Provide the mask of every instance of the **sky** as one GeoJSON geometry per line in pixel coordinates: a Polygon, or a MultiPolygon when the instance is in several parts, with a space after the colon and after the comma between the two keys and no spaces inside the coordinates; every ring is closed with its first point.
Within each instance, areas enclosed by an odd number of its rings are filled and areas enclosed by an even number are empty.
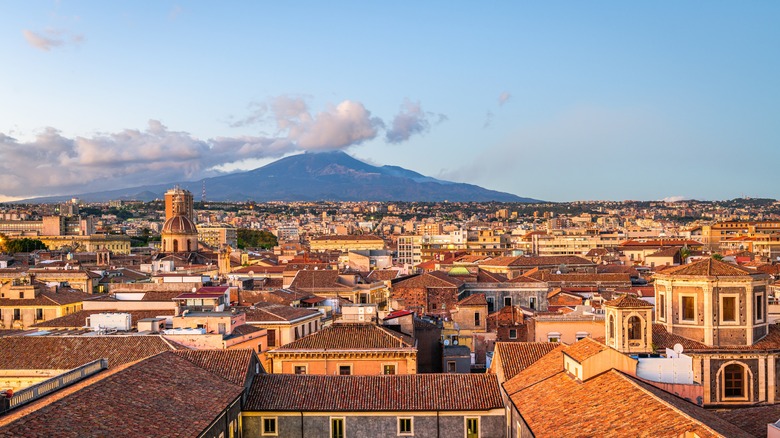
{"type": "Polygon", "coordinates": [[[188,180],[259,167],[279,158],[308,151],[342,150],[371,164],[400,166],[429,176],[550,201],[598,200],[729,199],[742,196],[780,198],[780,74],[780,1],[549,2],[357,1],[76,1],[0,0],[0,200],[85,192],[188,180]]]}

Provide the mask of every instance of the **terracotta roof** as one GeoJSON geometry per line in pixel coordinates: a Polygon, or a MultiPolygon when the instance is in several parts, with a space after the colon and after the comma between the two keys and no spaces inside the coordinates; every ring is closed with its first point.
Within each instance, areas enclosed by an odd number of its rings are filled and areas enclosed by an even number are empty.
{"type": "Polygon", "coordinates": [[[170,316],[174,316],[175,309],[153,310],[118,310],[114,309],[110,310],[100,309],[102,310],[83,310],[57,318],[38,323],[32,326],[38,328],[81,328],[86,326],[86,318],[92,315],[103,313],[129,313],[131,316],[131,324],[133,328],[137,327],[137,324],[140,319],[170,316]]]}
{"type": "Polygon", "coordinates": [[[182,291],[144,291],[144,295],[141,301],[160,301],[169,302],[182,293],[182,291]]]}
{"type": "Polygon", "coordinates": [[[526,275],[522,275],[511,279],[506,282],[511,283],[543,283],[543,281],[535,278],[530,277],[526,275]]]}
{"type": "Polygon", "coordinates": [[[296,274],[290,286],[291,289],[303,290],[312,289],[338,289],[344,290],[351,289],[342,284],[338,283],[339,276],[339,272],[335,270],[322,269],[324,270],[299,270],[296,274]]]}
{"type": "Polygon", "coordinates": [[[522,370],[512,378],[503,383],[503,387],[509,396],[521,390],[534,383],[550,377],[563,370],[563,352],[565,345],[559,344],[540,358],[539,358],[522,370]]]}
{"type": "Polygon", "coordinates": [[[234,349],[230,350],[178,350],[173,352],[178,356],[184,358],[198,366],[229,381],[234,384],[243,386],[245,383],[249,374],[254,374],[255,370],[249,370],[252,359],[255,354],[253,350],[249,349],[234,349]]]}
{"type": "Polygon", "coordinates": [[[711,258],[707,258],[702,260],[689,264],[665,270],[662,275],[672,275],[681,276],[685,275],[692,276],[749,276],[751,272],[748,270],[738,266],[711,258]]]}
{"type": "Polygon", "coordinates": [[[479,294],[474,294],[467,297],[459,301],[456,305],[463,306],[485,306],[488,304],[484,293],[477,293],[479,294]]]}
{"type": "Polygon", "coordinates": [[[285,345],[272,351],[301,350],[356,350],[379,349],[405,349],[412,348],[411,344],[405,341],[403,336],[388,329],[371,324],[363,323],[338,323],[285,345]]]}
{"type": "Polygon", "coordinates": [[[162,337],[154,335],[140,336],[125,336],[113,335],[111,336],[13,336],[0,338],[0,351],[13,352],[13,354],[0,355],[0,369],[72,369],[94,360],[105,358],[109,360],[109,367],[114,367],[167,351],[175,350],[175,346],[162,337]]]}
{"type": "Polygon", "coordinates": [[[445,273],[438,271],[433,271],[396,282],[393,286],[395,289],[404,288],[419,288],[424,287],[435,288],[446,287],[444,288],[460,287],[463,283],[461,280],[450,277],[445,273]]]}
{"type": "Polygon", "coordinates": [[[507,278],[502,274],[489,272],[482,269],[478,269],[476,281],[480,283],[499,283],[506,282],[507,278]]]}
{"type": "Polygon", "coordinates": [[[592,261],[579,256],[521,256],[517,257],[499,257],[478,263],[485,266],[499,266],[522,267],[547,266],[570,265],[595,265],[592,261]]]}
{"type": "Polygon", "coordinates": [[[231,333],[232,336],[244,336],[253,333],[259,332],[265,329],[254,326],[249,324],[243,324],[234,328],[231,333]]]}
{"type": "Polygon", "coordinates": [[[732,409],[728,410],[719,410],[712,412],[722,419],[752,434],[757,437],[763,437],[767,435],[767,424],[776,423],[780,418],[780,404],[775,404],[764,406],[732,409]]]}
{"type": "Polygon", "coordinates": [[[557,343],[547,342],[497,342],[495,345],[495,355],[500,357],[504,375],[503,380],[509,380],[554,349],[561,345],[557,343]]]}
{"type": "Polygon", "coordinates": [[[542,380],[528,381],[525,388],[510,397],[535,437],[582,436],[632,436],[677,437],[691,432],[700,437],[747,437],[751,435],[717,417],[704,409],[672,396],[614,370],[610,370],[584,382],[578,382],[561,370],[542,380]]]}
{"type": "Polygon", "coordinates": [[[653,305],[643,300],[634,297],[630,295],[623,295],[616,299],[609,301],[604,302],[603,305],[612,307],[621,308],[652,308],[653,305]]]}
{"type": "Polygon", "coordinates": [[[271,322],[290,322],[298,319],[322,315],[319,311],[310,309],[293,307],[286,305],[271,303],[259,302],[254,305],[254,310],[250,307],[243,307],[237,309],[246,313],[246,321],[254,323],[271,322]]]}
{"type": "Polygon", "coordinates": [[[605,345],[590,338],[586,337],[568,347],[564,351],[564,353],[576,361],[581,363],[585,360],[607,349],[606,345],[605,345]]]}
{"type": "Polygon", "coordinates": [[[256,377],[250,389],[244,411],[305,411],[312,412],[323,411],[338,412],[361,411],[468,411],[504,408],[496,375],[488,374],[422,374],[363,376],[297,375],[265,374],[256,377]]]}
{"type": "Polygon", "coordinates": [[[183,358],[171,353],[162,353],[96,381],[82,389],[50,403],[42,403],[38,409],[0,428],[0,436],[74,437],[93,436],[197,436],[206,430],[227,406],[241,396],[243,387],[229,382],[183,358]]]}
{"type": "Polygon", "coordinates": [[[656,252],[646,256],[646,258],[651,257],[673,257],[679,254],[682,247],[676,246],[671,247],[663,248],[656,252]]]}
{"type": "Polygon", "coordinates": [[[400,269],[385,269],[381,270],[374,270],[370,272],[366,277],[372,281],[388,281],[394,279],[398,277],[400,273],[400,269]]]}
{"type": "Polygon", "coordinates": [[[559,288],[552,296],[548,295],[548,306],[575,306],[583,304],[583,298],[579,296],[574,295],[562,292],[559,288]]]}
{"type": "Polygon", "coordinates": [[[623,273],[576,273],[554,274],[544,271],[540,271],[532,274],[527,274],[532,278],[538,279],[536,281],[557,282],[590,282],[594,283],[603,282],[622,282],[630,285],[630,275],[623,273]]]}

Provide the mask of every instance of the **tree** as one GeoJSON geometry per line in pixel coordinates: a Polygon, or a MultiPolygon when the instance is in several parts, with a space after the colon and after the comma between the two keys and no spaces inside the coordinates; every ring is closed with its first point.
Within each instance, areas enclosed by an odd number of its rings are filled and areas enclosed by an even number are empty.
{"type": "Polygon", "coordinates": [[[239,228],[237,231],[237,242],[239,249],[252,248],[256,248],[260,247],[266,249],[270,249],[278,244],[276,236],[267,231],[261,230],[255,230],[243,228],[239,228]]]}
{"type": "Polygon", "coordinates": [[[47,249],[47,247],[41,240],[37,239],[24,238],[20,239],[10,239],[2,238],[0,240],[2,243],[2,250],[10,254],[22,252],[29,252],[41,249],[47,249]]]}
{"type": "Polygon", "coordinates": [[[724,257],[724,256],[718,253],[713,253],[715,254],[712,254],[711,258],[716,260],[721,261],[724,257]]]}

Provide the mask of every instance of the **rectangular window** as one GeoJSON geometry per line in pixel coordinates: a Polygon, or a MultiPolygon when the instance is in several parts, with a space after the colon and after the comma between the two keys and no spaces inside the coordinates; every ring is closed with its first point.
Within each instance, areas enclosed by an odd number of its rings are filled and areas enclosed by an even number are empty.
{"type": "Polygon", "coordinates": [[[331,418],[331,438],[345,438],[344,418],[331,418]]]}
{"type": "Polygon", "coordinates": [[[536,310],[536,297],[529,297],[529,308],[533,310],[536,310]]]}
{"type": "Polygon", "coordinates": [[[727,322],[737,322],[737,311],[736,307],[737,301],[737,297],[731,296],[723,296],[721,303],[721,315],[722,321],[727,322]]]}
{"type": "Polygon", "coordinates": [[[277,417],[271,418],[263,418],[263,423],[262,436],[274,436],[278,435],[277,426],[277,417]]]}
{"type": "Polygon", "coordinates": [[[395,364],[387,364],[383,365],[383,374],[388,375],[392,375],[396,374],[396,368],[395,364]]]}
{"type": "Polygon", "coordinates": [[[412,418],[398,418],[398,435],[413,435],[413,423],[412,418]]]}
{"type": "Polygon", "coordinates": [[[21,318],[21,310],[19,309],[14,309],[13,312],[13,320],[20,320],[21,318]]]}
{"type": "Polygon", "coordinates": [[[268,329],[267,332],[267,338],[268,346],[271,347],[275,347],[276,345],[276,330],[274,329],[268,329]]]}
{"type": "Polygon", "coordinates": [[[24,293],[25,292],[21,291],[19,293],[19,299],[24,299],[24,293]]]}
{"type": "Polygon", "coordinates": [[[226,334],[226,324],[224,323],[218,323],[218,333],[223,335],[226,334]]]}
{"type": "Polygon", "coordinates": [[[339,368],[339,375],[351,375],[351,365],[340,365],[339,368]]]}
{"type": "Polygon", "coordinates": [[[478,418],[466,418],[466,438],[479,438],[479,422],[478,418]]]}
{"type": "Polygon", "coordinates": [[[298,366],[294,366],[294,374],[298,375],[302,375],[307,374],[307,367],[304,365],[300,365],[298,366]]]}
{"type": "Polygon", "coordinates": [[[43,320],[44,316],[43,309],[39,308],[37,309],[36,310],[36,320],[43,320]]]}
{"type": "Polygon", "coordinates": [[[517,330],[515,329],[510,329],[509,332],[509,338],[512,339],[517,339],[517,330]]]}
{"type": "Polygon", "coordinates": [[[474,323],[476,327],[479,327],[480,325],[480,315],[477,311],[474,315],[474,323]]]}
{"type": "Polygon", "coordinates": [[[300,338],[299,329],[297,326],[294,329],[294,334],[295,340],[298,340],[300,338]]]}
{"type": "Polygon", "coordinates": [[[447,373],[455,373],[456,371],[456,362],[454,361],[448,361],[447,364],[447,373]]]}
{"type": "Polygon", "coordinates": [[[754,318],[756,322],[764,322],[764,294],[756,294],[754,297],[755,309],[754,318]]]}
{"type": "Polygon", "coordinates": [[[682,321],[695,321],[696,317],[695,298],[691,296],[681,296],[682,312],[682,321]]]}
{"type": "Polygon", "coordinates": [[[512,306],[512,297],[504,297],[504,306],[512,306]]]}
{"type": "Polygon", "coordinates": [[[658,305],[659,319],[664,320],[666,319],[666,307],[665,294],[659,294],[659,296],[658,301],[659,299],[658,305]]]}
{"type": "Polygon", "coordinates": [[[494,298],[492,297],[487,297],[488,308],[488,312],[491,313],[494,311],[494,298]]]}

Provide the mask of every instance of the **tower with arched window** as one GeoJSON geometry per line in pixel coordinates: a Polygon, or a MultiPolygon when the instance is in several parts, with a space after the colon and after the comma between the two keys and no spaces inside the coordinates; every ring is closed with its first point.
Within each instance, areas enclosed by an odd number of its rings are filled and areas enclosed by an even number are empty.
{"type": "Polygon", "coordinates": [[[604,303],[606,331],[606,345],[624,353],[652,353],[652,304],[625,294],[619,298],[604,303]]]}

